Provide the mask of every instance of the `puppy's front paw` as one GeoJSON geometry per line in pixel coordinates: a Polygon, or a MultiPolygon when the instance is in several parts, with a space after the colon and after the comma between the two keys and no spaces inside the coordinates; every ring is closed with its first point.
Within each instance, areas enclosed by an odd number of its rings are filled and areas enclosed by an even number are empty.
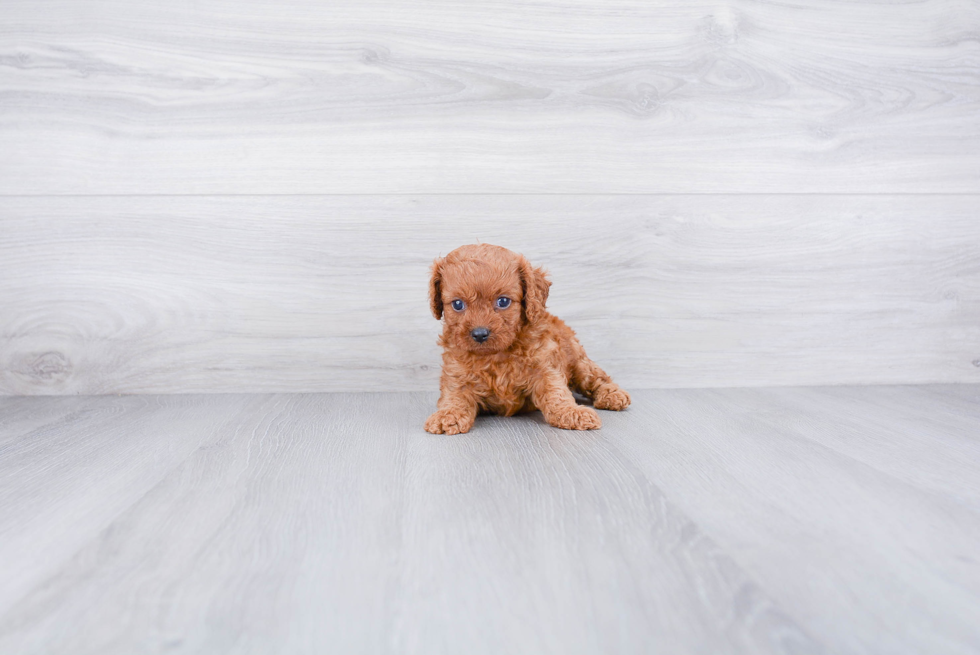
{"type": "Polygon", "coordinates": [[[613,385],[602,389],[595,394],[593,400],[593,406],[599,409],[619,411],[629,406],[631,402],[631,398],[627,392],[617,386],[613,385]]]}
{"type": "Polygon", "coordinates": [[[601,428],[601,421],[598,415],[593,409],[586,406],[576,405],[563,406],[548,412],[546,416],[548,423],[555,427],[572,430],[589,430],[601,428]]]}
{"type": "Polygon", "coordinates": [[[438,410],[429,417],[426,422],[424,427],[427,432],[435,434],[447,434],[452,435],[468,432],[474,422],[474,418],[470,416],[448,410],[438,410]]]}

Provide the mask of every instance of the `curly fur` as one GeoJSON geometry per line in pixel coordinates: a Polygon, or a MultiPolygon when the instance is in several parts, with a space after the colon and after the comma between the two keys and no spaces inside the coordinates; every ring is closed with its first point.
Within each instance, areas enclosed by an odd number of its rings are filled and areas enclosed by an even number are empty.
{"type": "Polygon", "coordinates": [[[576,403],[572,390],[592,399],[596,409],[622,410],[630,404],[630,396],[587,356],[572,330],[561,320],[547,312],[546,304],[551,284],[544,270],[532,266],[523,256],[498,246],[482,244],[463,246],[433,263],[430,287],[430,302],[433,315],[444,322],[439,342],[444,350],[438,409],[425,422],[425,429],[432,433],[458,434],[468,432],[480,411],[510,416],[520,411],[540,409],[549,424],[564,429],[596,429],[602,426],[596,410],[576,403]],[[472,337],[473,328],[487,328],[491,335],[481,344],[472,337]],[[512,301],[505,309],[496,305],[501,296],[512,301]],[[456,299],[466,303],[461,312],[451,306],[456,299]]]}

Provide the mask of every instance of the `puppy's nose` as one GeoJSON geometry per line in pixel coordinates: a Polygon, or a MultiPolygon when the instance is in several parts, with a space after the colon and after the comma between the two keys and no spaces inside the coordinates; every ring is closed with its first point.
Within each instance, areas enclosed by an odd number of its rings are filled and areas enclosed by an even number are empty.
{"type": "Polygon", "coordinates": [[[470,334],[474,341],[478,343],[483,343],[489,338],[490,334],[490,330],[485,327],[477,327],[472,330],[470,334]]]}

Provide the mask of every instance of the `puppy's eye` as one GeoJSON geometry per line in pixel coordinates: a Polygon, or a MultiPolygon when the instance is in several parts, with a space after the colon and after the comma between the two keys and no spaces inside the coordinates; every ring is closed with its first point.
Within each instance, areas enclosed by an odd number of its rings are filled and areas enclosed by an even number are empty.
{"type": "Polygon", "coordinates": [[[504,297],[499,297],[496,301],[496,306],[501,309],[507,309],[511,304],[511,299],[504,297]]]}
{"type": "Polygon", "coordinates": [[[457,299],[452,301],[451,306],[455,311],[460,312],[464,310],[466,306],[462,300],[457,299]]]}

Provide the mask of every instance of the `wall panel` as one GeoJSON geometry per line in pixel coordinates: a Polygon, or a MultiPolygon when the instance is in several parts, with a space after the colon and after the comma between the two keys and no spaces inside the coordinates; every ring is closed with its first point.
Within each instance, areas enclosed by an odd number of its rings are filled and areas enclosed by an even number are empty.
{"type": "Polygon", "coordinates": [[[643,193],[812,193],[977,192],[980,175],[980,6],[970,0],[933,0],[891,3],[732,0],[667,3],[642,0],[395,3],[243,0],[234,2],[5,0],[0,27],[0,194],[643,193]]]}
{"type": "Polygon", "coordinates": [[[0,210],[0,394],[435,389],[440,360],[435,341],[439,328],[426,303],[428,268],[433,258],[463,243],[482,241],[511,247],[549,269],[554,282],[549,308],[575,328],[591,356],[629,387],[945,382],[980,382],[980,229],[976,196],[572,196],[422,196],[6,198],[0,210]]]}

